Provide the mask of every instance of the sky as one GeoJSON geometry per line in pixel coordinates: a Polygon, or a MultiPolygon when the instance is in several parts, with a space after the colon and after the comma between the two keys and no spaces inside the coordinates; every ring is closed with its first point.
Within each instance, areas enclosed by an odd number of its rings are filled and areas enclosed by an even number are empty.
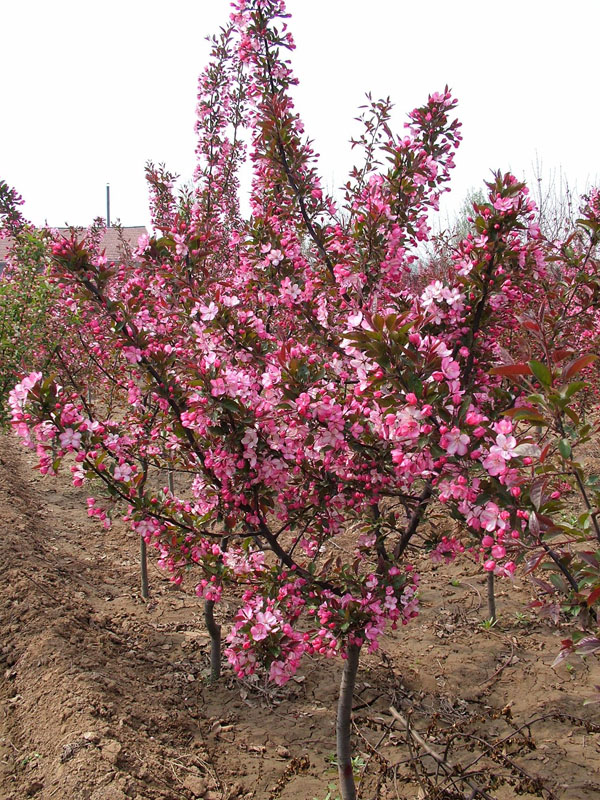
{"type": "MultiPolygon", "coordinates": [[[[395,104],[394,126],[400,133],[408,112],[448,84],[458,99],[463,138],[443,216],[451,218],[469,192],[482,186],[493,169],[509,170],[535,184],[537,171],[545,186],[565,180],[578,192],[599,180],[598,149],[600,114],[596,93],[600,0],[503,0],[502,4],[469,0],[410,2],[403,0],[287,0],[296,47],[292,63],[300,84],[294,96],[297,108],[321,158],[321,176],[330,191],[341,185],[354,161],[348,140],[358,130],[353,120],[368,91],[375,97],[391,97],[395,104]]],[[[229,0],[104,0],[99,4],[74,0],[23,0],[0,3],[1,98],[0,133],[0,175],[25,198],[24,214],[35,224],[86,225],[106,212],[106,183],[111,185],[111,218],[125,225],[150,225],[144,167],[146,161],[163,162],[186,182],[194,170],[196,81],[208,58],[209,46],[205,39],[228,20],[229,0]]]]}

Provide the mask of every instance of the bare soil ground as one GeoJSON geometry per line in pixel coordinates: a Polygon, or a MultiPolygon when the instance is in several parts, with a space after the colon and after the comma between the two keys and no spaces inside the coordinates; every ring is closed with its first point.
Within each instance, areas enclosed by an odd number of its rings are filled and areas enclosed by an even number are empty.
{"type": "MultiPolygon", "coordinates": [[[[333,761],[336,698],[340,664],[307,658],[302,674],[280,692],[236,681],[227,667],[219,685],[208,684],[208,643],[198,599],[173,585],[151,564],[151,599],[142,603],[138,591],[138,542],[120,526],[106,533],[86,517],[85,492],[70,485],[68,474],[43,480],[31,468],[35,459],[8,435],[0,438],[0,792],[1,800],[160,800],[255,798],[259,800],[323,800],[337,775],[333,761]]],[[[422,798],[535,797],[583,800],[600,797],[600,720],[596,706],[582,705],[600,679],[596,662],[551,668],[563,634],[529,617],[524,609],[529,597],[528,585],[499,586],[499,623],[488,631],[480,625],[486,614],[484,582],[477,567],[466,560],[437,570],[423,561],[422,617],[385,641],[380,653],[363,657],[355,701],[354,740],[361,800],[422,798]],[[393,718],[390,707],[397,709],[404,721],[393,718]]]]}

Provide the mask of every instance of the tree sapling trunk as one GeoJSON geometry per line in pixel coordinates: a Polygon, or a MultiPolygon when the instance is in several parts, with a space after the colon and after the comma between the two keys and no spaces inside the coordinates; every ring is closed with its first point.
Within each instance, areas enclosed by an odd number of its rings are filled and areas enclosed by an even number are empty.
{"type": "Polygon", "coordinates": [[[149,595],[148,582],[147,559],[147,547],[144,538],[140,536],[140,562],[141,584],[141,595],[143,599],[147,599],[149,595]]]}
{"type": "MultiPolygon", "coordinates": [[[[147,599],[149,595],[148,580],[147,555],[147,547],[146,542],[142,536],[140,536],[140,564],[141,586],[141,595],[143,599],[147,599]]],[[[147,460],[143,459],[142,462],[142,470],[141,479],[138,485],[138,492],[140,499],[143,495],[143,493],[148,474],[148,465],[147,460]]]]}
{"type": "Polygon", "coordinates": [[[494,573],[490,571],[487,575],[487,588],[488,610],[488,619],[493,623],[495,623],[497,618],[496,615],[495,588],[495,584],[494,573]]]}
{"type": "Polygon", "coordinates": [[[356,788],[354,779],[350,738],[352,705],[360,652],[360,645],[350,643],[347,648],[347,658],[345,662],[341,681],[338,706],[336,729],[337,760],[341,795],[342,800],[356,800],[356,788]]]}
{"type": "Polygon", "coordinates": [[[209,633],[211,640],[210,669],[210,680],[214,682],[220,678],[221,668],[221,626],[216,623],[214,616],[214,611],[215,601],[206,599],[204,606],[204,616],[206,627],[209,633]]]}

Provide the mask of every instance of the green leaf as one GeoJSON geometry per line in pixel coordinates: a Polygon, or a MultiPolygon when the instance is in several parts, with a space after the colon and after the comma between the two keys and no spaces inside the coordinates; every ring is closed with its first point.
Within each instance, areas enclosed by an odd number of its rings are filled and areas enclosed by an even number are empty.
{"type": "Polygon", "coordinates": [[[577,526],[582,529],[585,530],[589,529],[590,525],[590,512],[586,511],[579,516],[577,520],[577,526]]]}
{"type": "Polygon", "coordinates": [[[237,402],[229,398],[219,398],[220,405],[229,411],[234,412],[240,412],[241,408],[237,402]]]}
{"type": "Polygon", "coordinates": [[[569,407],[568,407],[564,409],[564,413],[569,417],[574,424],[574,425],[578,426],[580,421],[579,417],[573,409],[569,407]]]}
{"type": "Polygon", "coordinates": [[[423,384],[414,374],[407,372],[403,376],[408,389],[412,392],[418,397],[421,397],[423,392],[423,384]]]}
{"type": "Polygon", "coordinates": [[[566,459],[570,458],[572,451],[571,445],[568,440],[563,438],[559,441],[558,446],[559,451],[562,457],[566,459]]]}
{"type": "Polygon", "coordinates": [[[459,411],[458,416],[458,420],[463,420],[472,402],[472,398],[470,394],[466,394],[463,398],[459,411]]]}
{"type": "Polygon", "coordinates": [[[545,386],[551,386],[552,382],[552,375],[550,370],[544,363],[532,360],[528,362],[528,364],[534,376],[545,386]]]}
{"type": "Polygon", "coordinates": [[[577,392],[584,388],[586,384],[585,381],[575,381],[562,388],[560,391],[560,393],[564,398],[568,400],[577,392]]]}
{"type": "Polygon", "coordinates": [[[551,584],[558,590],[563,593],[566,593],[567,587],[564,578],[559,573],[554,573],[550,575],[549,574],[548,578],[551,584]]]}

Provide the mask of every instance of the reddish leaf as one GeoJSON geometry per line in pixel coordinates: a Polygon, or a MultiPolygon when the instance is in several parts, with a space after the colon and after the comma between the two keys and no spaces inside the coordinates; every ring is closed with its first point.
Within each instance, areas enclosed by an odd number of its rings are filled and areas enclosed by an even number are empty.
{"type": "Polygon", "coordinates": [[[531,580],[533,584],[544,592],[549,595],[556,595],[556,587],[551,583],[532,576],[531,580]]]}
{"type": "Polygon", "coordinates": [[[533,409],[525,407],[510,408],[505,414],[515,420],[523,420],[541,424],[547,424],[545,418],[540,413],[533,409]]]}
{"type": "Polygon", "coordinates": [[[578,373],[582,369],[597,360],[598,356],[591,354],[587,354],[576,359],[568,364],[563,371],[563,377],[567,379],[578,373]]]}
{"type": "Polygon", "coordinates": [[[595,553],[591,552],[583,551],[578,553],[579,558],[587,564],[596,569],[600,569],[600,563],[595,553]]]}
{"type": "Polygon", "coordinates": [[[591,592],[586,601],[589,608],[600,598],[600,586],[591,592]]]}
{"type": "Polygon", "coordinates": [[[555,524],[553,518],[547,515],[538,513],[537,518],[541,528],[544,532],[548,532],[555,531],[559,530],[555,524]]]}
{"type": "Polygon", "coordinates": [[[540,508],[547,500],[547,495],[545,491],[546,487],[546,479],[542,478],[538,478],[532,482],[529,493],[531,501],[533,504],[537,512],[540,508]]]}
{"type": "Polygon", "coordinates": [[[529,560],[527,564],[527,568],[524,574],[530,574],[535,571],[543,559],[545,555],[545,553],[543,550],[536,558],[529,560]]]}
{"type": "Polygon", "coordinates": [[[575,647],[575,652],[579,655],[590,655],[600,650],[600,640],[596,637],[590,636],[579,641],[575,647]]]}
{"type": "Polygon", "coordinates": [[[552,358],[554,362],[559,362],[570,356],[573,356],[574,354],[572,350],[563,349],[559,349],[552,353],[552,358]]]}
{"type": "Polygon", "coordinates": [[[528,375],[532,374],[531,369],[527,363],[519,363],[521,364],[500,365],[502,366],[495,367],[490,370],[490,374],[505,376],[511,376],[528,375]]]}
{"type": "Polygon", "coordinates": [[[539,537],[541,531],[537,515],[532,511],[529,516],[529,528],[535,537],[539,537]]]}
{"type": "Polygon", "coordinates": [[[561,650],[551,666],[552,668],[556,666],[566,659],[572,652],[573,648],[573,643],[571,639],[561,641],[562,646],[561,650]]]}

